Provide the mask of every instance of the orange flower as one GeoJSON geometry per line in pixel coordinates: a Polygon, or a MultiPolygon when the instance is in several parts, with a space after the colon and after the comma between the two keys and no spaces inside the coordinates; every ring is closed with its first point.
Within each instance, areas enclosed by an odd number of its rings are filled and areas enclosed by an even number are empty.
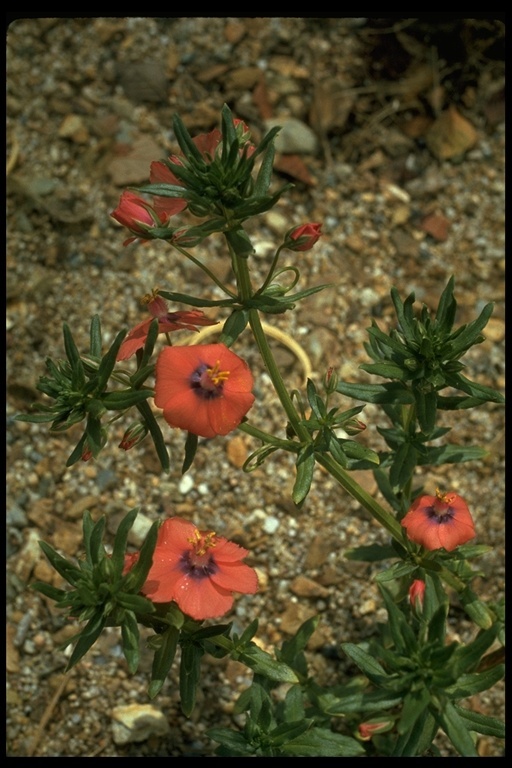
{"type": "Polygon", "coordinates": [[[409,589],[409,598],[411,606],[416,614],[421,614],[423,608],[424,598],[426,586],[425,581],[419,579],[415,579],[412,583],[409,589]]]}
{"type": "Polygon", "coordinates": [[[322,234],[321,229],[321,224],[317,223],[306,223],[308,224],[301,225],[288,232],[285,241],[285,246],[289,249],[295,251],[302,252],[310,250],[318,240],[322,234]]]}
{"type": "Polygon", "coordinates": [[[465,501],[455,493],[441,493],[438,488],[435,496],[426,495],[417,498],[401,522],[410,540],[423,546],[430,551],[441,548],[451,551],[475,537],[475,530],[472,518],[465,501]]]}
{"type": "Polygon", "coordinates": [[[206,438],[227,434],[238,426],[256,398],[252,395],[253,377],[246,363],[223,344],[218,344],[176,347],[167,347],[161,352],[156,364],[155,380],[155,404],[162,409],[164,417],[170,426],[177,427],[206,438]]]}
{"type": "Polygon", "coordinates": [[[158,330],[160,334],[182,329],[197,330],[197,326],[206,326],[216,324],[216,321],[208,319],[201,310],[180,311],[172,313],[168,311],[168,307],[166,301],[158,295],[156,289],[151,293],[143,297],[142,302],[147,304],[151,317],[140,323],[130,330],[120,347],[117,357],[117,361],[125,360],[132,356],[136,351],[144,346],[152,320],[156,317],[159,321],[158,330]]]}
{"type": "MultiPolygon", "coordinates": [[[[167,221],[172,216],[184,210],[187,206],[187,200],[183,198],[173,198],[161,196],[154,196],[153,203],[156,212],[163,221],[167,221]]],[[[164,162],[159,161],[151,162],[150,171],[150,183],[154,184],[159,183],[164,183],[176,186],[183,186],[182,182],[173,174],[164,162]]]]}
{"type": "MultiPolygon", "coordinates": [[[[255,570],[241,561],[249,554],[247,550],[211,531],[200,531],[193,523],[177,517],[166,519],[159,530],[152,565],[141,591],[144,595],[155,603],[164,603],[175,601],[182,612],[196,620],[201,620],[220,617],[229,611],[233,604],[233,592],[252,594],[258,591],[258,580],[255,570]]],[[[125,574],[137,560],[137,555],[127,555],[125,562],[125,574]]]]}

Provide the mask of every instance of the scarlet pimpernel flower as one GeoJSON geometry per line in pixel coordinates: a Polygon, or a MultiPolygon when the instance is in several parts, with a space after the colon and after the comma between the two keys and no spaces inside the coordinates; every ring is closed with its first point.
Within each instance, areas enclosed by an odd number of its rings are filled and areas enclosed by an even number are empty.
{"type": "Polygon", "coordinates": [[[321,224],[317,223],[306,223],[308,224],[301,225],[288,232],[285,239],[285,245],[288,249],[299,252],[309,251],[316,243],[322,234],[321,229],[321,224]]]}
{"type": "MultiPolygon", "coordinates": [[[[196,620],[201,620],[220,617],[230,610],[234,602],[233,593],[254,594],[259,589],[256,571],[242,561],[250,552],[211,531],[201,531],[191,522],[178,517],[166,519],[159,529],[157,542],[153,555],[153,563],[141,592],[154,603],[166,603],[174,601],[185,614],[196,620]]],[[[137,559],[137,555],[128,555],[125,561],[125,573],[132,567],[137,559]]]]}
{"type": "Polygon", "coordinates": [[[411,606],[416,614],[421,614],[423,608],[424,598],[426,586],[425,581],[419,579],[415,579],[411,585],[408,593],[411,606]]]}
{"type": "Polygon", "coordinates": [[[210,319],[200,310],[169,312],[167,302],[159,296],[156,289],[150,294],[146,294],[141,301],[147,306],[151,316],[131,329],[122,343],[117,356],[117,361],[125,360],[132,356],[136,351],[144,346],[152,320],[158,317],[158,333],[164,333],[184,329],[195,331],[198,326],[207,326],[216,324],[216,321],[210,319]]]}
{"type": "Polygon", "coordinates": [[[208,438],[229,433],[237,427],[254,402],[254,396],[251,391],[253,386],[253,377],[246,363],[222,343],[217,344],[175,347],[166,347],[160,354],[156,364],[155,377],[155,404],[163,410],[163,416],[170,426],[180,428],[202,437],[208,438]]]}
{"type": "Polygon", "coordinates": [[[443,548],[450,551],[474,538],[476,534],[472,517],[464,499],[455,493],[443,493],[438,489],[435,496],[424,495],[417,498],[401,522],[410,540],[423,546],[429,550],[433,550],[443,548]]]}
{"type": "Polygon", "coordinates": [[[165,224],[166,218],[164,215],[159,215],[147,201],[139,195],[133,192],[127,190],[122,193],[119,204],[115,210],[110,214],[114,219],[124,226],[132,233],[133,236],[124,241],[123,245],[127,245],[138,239],[145,241],[151,238],[150,231],[155,228],[159,228],[165,224]]]}

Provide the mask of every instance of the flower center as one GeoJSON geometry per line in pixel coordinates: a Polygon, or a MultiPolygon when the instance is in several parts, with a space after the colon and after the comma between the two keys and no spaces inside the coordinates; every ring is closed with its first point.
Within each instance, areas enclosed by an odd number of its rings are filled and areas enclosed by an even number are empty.
{"type": "Polygon", "coordinates": [[[230,371],[221,371],[219,367],[221,361],[217,361],[213,367],[203,364],[196,369],[191,377],[191,387],[196,390],[197,394],[206,399],[214,398],[221,395],[224,383],[229,377],[230,371]]]}
{"type": "Polygon", "coordinates": [[[202,533],[196,528],[193,535],[187,540],[192,545],[192,549],[184,553],[181,559],[181,566],[183,571],[189,576],[195,579],[203,579],[217,572],[218,568],[212,553],[208,551],[212,549],[217,545],[215,540],[216,534],[213,530],[202,533]]]}
{"type": "Polygon", "coordinates": [[[439,522],[450,519],[453,515],[451,505],[455,498],[455,495],[441,492],[438,487],[436,490],[436,498],[432,506],[432,513],[438,518],[439,522]]]}

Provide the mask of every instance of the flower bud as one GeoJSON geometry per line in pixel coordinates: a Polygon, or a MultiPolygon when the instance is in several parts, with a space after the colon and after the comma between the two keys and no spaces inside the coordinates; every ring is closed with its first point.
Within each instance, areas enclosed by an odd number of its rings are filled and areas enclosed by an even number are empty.
{"type": "Polygon", "coordinates": [[[310,250],[315,244],[321,236],[321,224],[317,223],[308,223],[294,228],[286,234],[284,246],[293,251],[302,252],[310,250]]]}
{"type": "Polygon", "coordinates": [[[422,613],[423,610],[424,596],[426,585],[424,581],[419,579],[414,580],[409,589],[409,600],[414,613],[418,616],[422,613]]]}
{"type": "Polygon", "coordinates": [[[358,434],[366,429],[366,424],[360,420],[356,418],[352,418],[342,425],[342,426],[346,433],[350,436],[354,436],[358,434]]]}
{"type": "Polygon", "coordinates": [[[357,731],[357,737],[362,741],[370,741],[373,735],[391,730],[395,720],[392,718],[383,719],[379,718],[374,718],[360,724],[359,725],[357,731]]]}
{"type": "Polygon", "coordinates": [[[335,392],[339,381],[338,375],[335,369],[331,365],[324,376],[323,383],[327,394],[331,394],[335,392]]]}
{"type": "Polygon", "coordinates": [[[127,451],[142,442],[148,433],[148,429],[145,423],[141,421],[137,421],[130,426],[125,432],[123,437],[118,447],[126,451],[127,451]]]}

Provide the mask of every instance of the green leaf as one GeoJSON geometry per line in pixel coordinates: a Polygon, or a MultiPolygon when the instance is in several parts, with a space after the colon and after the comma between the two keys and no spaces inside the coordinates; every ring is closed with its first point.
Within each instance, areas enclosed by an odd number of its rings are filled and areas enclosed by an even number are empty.
{"type": "Polygon", "coordinates": [[[456,358],[472,346],[484,340],[484,337],[481,336],[481,332],[488,322],[492,314],[494,307],[493,303],[488,303],[484,308],[477,319],[469,323],[457,334],[456,338],[449,341],[450,353],[451,357],[456,358]]]}
{"type": "Polygon", "coordinates": [[[357,645],[350,643],[342,643],[341,647],[344,652],[358,667],[368,678],[374,685],[381,685],[387,681],[388,676],[384,669],[371,653],[369,653],[357,645]]]}
{"type": "Polygon", "coordinates": [[[228,230],[224,233],[227,241],[230,247],[237,257],[241,257],[246,258],[254,254],[255,250],[251,242],[249,237],[243,228],[240,226],[236,229],[228,230]]]}
{"type": "Polygon", "coordinates": [[[30,588],[37,591],[53,600],[57,602],[69,594],[65,590],[59,589],[48,584],[44,582],[37,581],[30,584],[30,588]]]}
{"type": "Polygon", "coordinates": [[[412,378],[410,371],[404,369],[396,363],[388,362],[379,363],[361,364],[360,368],[369,373],[392,379],[397,379],[401,381],[406,381],[412,378]]]}
{"type": "Polygon", "coordinates": [[[456,700],[466,698],[490,689],[498,682],[503,679],[505,669],[504,665],[498,665],[480,673],[476,673],[462,674],[455,684],[446,688],[446,693],[451,698],[456,700]]]}
{"type": "Polygon", "coordinates": [[[123,410],[131,407],[154,396],[154,391],[151,389],[127,389],[125,390],[120,390],[103,395],[101,399],[103,406],[109,410],[123,410]]]}
{"type": "Polygon", "coordinates": [[[144,401],[137,403],[136,406],[142,416],[152,438],[161,465],[164,472],[169,472],[170,466],[170,461],[169,456],[161,430],[146,399],[144,401]]]}
{"type": "Polygon", "coordinates": [[[239,654],[239,660],[248,666],[257,674],[262,675],[270,680],[285,683],[295,683],[299,682],[296,673],[286,664],[278,661],[254,644],[252,644],[239,654]]]}
{"type": "Polygon", "coordinates": [[[291,685],[285,697],[285,700],[283,704],[283,712],[284,720],[288,723],[304,719],[305,715],[304,696],[300,685],[291,685]]]}
{"type": "Polygon", "coordinates": [[[328,729],[315,727],[287,744],[283,745],[281,749],[283,754],[293,756],[324,757],[356,757],[363,756],[365,752],[364,748],[359,742],[352,738],[332,731],[328,729]]]}
{"type": "Polygon", "coordinates": [[[182,651],[180,667],[180,687],[181,709],[184,715],[188,717],[192,714],[195,705],[197,688],[200,677],[200,671],[201,659],[203,655],[203,649],[199,646],[193,643],[188,643],[183,646],[182,651]]]}
{"type": "Polygon", "coordinates": [[[50,545],[43,541],[39,541],[39,545],[53,568],[69,583],[74,586],[81,580],[82,574],[79,568],[78,568],[56,552],[50,545]]]}
{"type": "Polygon", "coordinates": [[[441,333],[441,334],[446,335],[451,331],[455,318],[457,306],[457,303],[453,295],[454,283],[454,277],[451,276],[440,298],[436,313],[436,322],[441,333]]]}
{"type": "Polygon", "coordinates": [[[97,565],[106,555],[103,545],[103,538],[106,522],[106,518],[103,516],[98,519],[98,521],[91,526],[92,520],[88,511],[84,512],[84,543],[86,551],[87,561],[93,565],[97,565]]]}
{"type": "Polygon", "coordinates": [[[293,667],[297,656],[304,651],[311,637],[317,628],[320,618],[316,616],[305,621],[299,628],[292,638],[284,641],[278,656],[279,660],[293,667]]]}
{"type": "Polygon", "coordinates": [[[461,756],[478,757],[478,753],[470,733],[466,725],[466,720],[458,713],[453,704],[449,701],[444,701],[441,711],[436,713],[436,719],[461,756]]]}
{"type": "Polygon", "coordinates": [[[479,713],[454,704],[455,710],[462,720],[467,729],[481,734],[505,739],[505,724],[496,718],[479,713]]]}
{"type": "Polygon", "coordinates": [[[198,436],[187,431],[187,435],[185,445],[185,455],[182,467],[182,475],[189,469],[192,464],[194,460],[198,445],[198,436]]]}
{"type": "Polygon", "coordinates": [[[262,197],[266,195],[269,189],[272,180],[274,157],[275,159],[275,149],[274,144],[270,144],[265,151],[255,182],[254,189],[254,197],[262,197]]]}
{"type": "Polygon", "coordinates": [[[343,452],[349,459],[362,460],[370,463],[379,465],[380,461],[379,455],[376,452],[353,440],[340,438],[340,442],[343,452]]]}
{"type": "Polygon", "coordinates": [[[161,636],[162,641],[160,646],[155,652],[152,666],[151,681],[148,690],[148,695],[152,700],[159,693],[172,666],[175,657],[180,631],[174,626],[170,626],[161,636]]]}
{"type": "Polygon", "coordinates": [[[357,714],[358,716],[377,713],[383,710],[390,710],[402,703],[403,695],[390,692],[386,690],[369,690],[353,691],[347,687],[347,693],[339,692],[338,686],[332,694],[326,689],[322,689],[322,693],[315,699],[315,704],[327,715],[333,717],[339,717],[344,715],[357,714]]]}
{"type": "Polygon", "coordinates": [[[101,394],[105,389],[115,365],[118,352],[120,347],[126,336],[126,330],[122,330],[117,335],[108,351],[101,360],[98,370],[96,382],[96,393],[101,394]]]}
{"type": "Polygon", "coordinates": [[[476,446],[465,446],[450,444],[433,447],[426,447],[425,452],[418,455],[418,465],[438,465],[446,463],[461,463],[467,461],[476,461],[481,459],[487,455],[487,451],[476,446]]]}
{"type": "Polygon", "coordinates": [[[245,329],[249,320],[249,311],[244,309],[238,309],[233,311],[224,324],[219,340],[220,342],[224,343],[227,347],[231,347],[245,329]]]}
{"type": "Polygon", "coordinates": [[[134,613],[126,610],[121,627],[122,644],[123,652],[127,662],[130,674],[134,674],[138,667],[140,654],[139,647],[139,631],[137,619],[134,613]]]}
{"type": "Polygon", "coordinates": [[[65,467],[69,467],[76,463],[82,457],[85,445],[87,439],[87,435],[88,434],[84,433],[70,455],[67,459],[65,467]]]}
{"type": "Polygon", "coordinates": [[[132,594],[122,591],[116,593],[116,603],[120,606],[139,615],[154,613],[156,610],[155,605],[148,599],[138,594],[132,594]]]}
{"type": "MultiPolygon", "coordinates": [[[[399,562],[394,564],[389,568],[384,571],[378,573],[375,578],[377,582],[382,584],[390,581],[394,581],[408,576],[417,570],[417,566],[408,562],[399,562]]],[[[393,550],[395,558],[398,554],[393,550]]]]}
{"type": "Polygon", "coordinates": [[[230,730],[223,728],[211,728],[206,731],[207,736],[213,740],[218,742],[223,746],[215,751],[217,755],[226,756],[253,756],[254,752],[253,748],[247,741],[244,735],[235,731],[230,730]]]}
{"type": "Polygon", "coordinates": [[[129,511],[122,520],[119,525],[114,540],[112,555],[111,559],[116,573],[121,576],[124,565],[124,561],[129,533],[141,508],[136,507],[129,511]]]}
{"type": "Polygon", "coordinates": [[[94,315],[91,321],[90,332],[90,356],[94,358],[100,358],[102,349],[102,341],[101,324],[99,315],[94,315]]]}
{"type": "Polygon", "coordinates": [[[471,381],[460,373],[456,373],[451,375],[446,374],[446,381],[447,385],[457,388],[471,396],[476,397],[486,402],[492,402],[500,404],[504,404],[504,398],[502,394],[489,387],[471,381]]]}
{"type": "Polygon", "coordinates": [[[430,747],[438,729],[438,726],[432,714],[427,710],[422,718],[418,718],[412,727],[409,731],[399,735],[390,757],[401,756],[412,756],[410,757],[421,756],[430,747]]]}
{"type": "Polygon", "coordinates": [[[426,687],[422,687],[418,690],[410,691],[405,695],[400,718],[397,724],[397,730],[399,734],[405,734],[409,733],[417,721],[424,718],[424,714],[430,702],[430,695],[429,691],[426,687]]]}
{"type": "Polygon", "coordinates": [[[493,625],[495,618],[492,612],[488,607],[468,586],[463,591],[460,595],[461,602],[467,614],[477,625],[483,629],[490,629],[493,625]]]}
{"type": "Polygon", "coordinates": [[[94,644],[103,630],[106,624],[106,618],[103,614],[101,607],[92,617],[87,624],[82,630],[66,667],[66,671],[69,671],[88,651],[94,644]]]}
{"type": "Polygon", "coordinates": [[[434,430],[436,422],[437,398],[437,393],[433,391],[425,393],[416,388],[414,392],[415,398],[418,422],[425,435],[430,435],[434,430]]]}
{"type": "Polygon", "coordinates": [[[367,402],[374,403],[391,403],[410,404],[414,403],[414,395],[402,384],[396,381],[380,384],[352,383],[342,382],[338,383],[336,391],[344,395],[367,402]]]}
{"type": "Polygon", "coordinates": [[[226,307],[233,306],[234,302],[234,299],[214,300],[210,300],[198,298],[190,295],[176,292],[171,292],[163,290],[159,290],[159,295],[168,300],[173,302],[177,302],[192,306],[201,307],[226,307]]]}
{"type": "Polygon", "coordinates": [[[123,589],[128,592],[137,594],[140,590],[145,582],[153,561],[153,555],[156,544],[160,522],[155,520],[148,532],[140,550],[138,559],[135,564],[125,576],[123,589]]]}
{"type": "Polygon", "coordinates": [[[308,494],[311,486],[315,464],[314,447],[310,444],[306,444],[299,452],[296,463],[296,477],[292,493],[292,498],[297,507],[304,501],[308,494]]]}
{"type": "Polygon", "coordinates": [[[408,483],[412,476],[417,463],[417,451],[410,443],[404,442],[396,452],[393,461],[389,474],[389,480],[394,488],[403,489],[408,483]]]}

